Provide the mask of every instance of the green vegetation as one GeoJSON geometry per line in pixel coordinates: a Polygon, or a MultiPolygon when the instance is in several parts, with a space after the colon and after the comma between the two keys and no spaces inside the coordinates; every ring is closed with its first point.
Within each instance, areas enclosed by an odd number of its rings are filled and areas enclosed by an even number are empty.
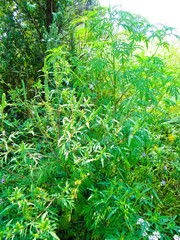
{"type": "Polygon", "coordinates": [[[22,79],[24,81],[27,92],[32,88],[33,83],[38,81],[36,80],[41,77],[42,73],[41,70],[43,66],[47,49],[59,46],[65,44],[71,49],[73,45],[73,30],[69,24],[76,16],[82,14],[83,10],[87,10],[93,6],[97,1],[73,0],[75,1],[67,0],[28,0],[30,1],[22,0],[0,0],[0,19],[1,23],[0,32],[0,67],[1,83],[0,92],[7,92],[10,88],[20,87],[22,79]]]}
{"type": "MultiPolygon", "coordinates": [[[[171,35],[173,29],[162,26],[159,28],[150,24],[146,19],[121,10],[97,7],[92,10],[73,14],[68,25],[61,25],[62,32],[55,31],[57,13],[46,30],[42,28],[47,21],[37,27],[42,31],[52,30],[46,35],[54,41],[56,45],[46,43],[43,48],[45,58],[43,66],[30,64],[28,68],[25,62],[33,59],[27,52],[27,59],[20,63],[19,59],[25,55],[18,53],[21,48],[13,45],[9,50],[16,61],[16,65],[12,64],[11,68],[20,66],[31,73],[26,79],[21,74],[15,85],[2,74],[1,78],[10,88],[2,87],[2,99],[0,107],[1,120],[0,145],[1,162],[0,219],[0,239],[48,239],[116,240],[145,239],[180,239],[179,193],[180,159],[180,104],[179,100],[180,86],[180,57],[178,40],[172,45],[167,42],[167,36],[171,35]],[[61,34],[66,29],[68,37],[66,41],[59,41],[61,34]],[[29,86],[26,81],[32,81],[29,86]]],[[[32,41],[37,31],[33,27],[27,30],[31,49],[37,54],[39,45],[32,41]]],[[[10,71],[7,65],[10,58],[1,63],[1,72],[10,71]]],[[[32,7],[34,19],[42,19],[32,7]]],[[[6,42],[1,41],[1,56],[6,42]]],[[[15,1],[9,1],[12,5],[6,4],[10,9],[15,1]]],[[[26,21],[26,14],[20,24],[26,21]]],[[[70,10],[75,2],[68,6],[70,10]]]]}

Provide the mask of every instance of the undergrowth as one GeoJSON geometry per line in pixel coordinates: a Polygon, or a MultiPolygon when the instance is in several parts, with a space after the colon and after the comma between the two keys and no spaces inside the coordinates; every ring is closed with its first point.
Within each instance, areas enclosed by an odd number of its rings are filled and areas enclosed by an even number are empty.
{"type": "Polygon", "coordinates": [[[44,70],[45,83],[38,82],[34,85],[35,99],[29,99],[23,81],[21,89],[11,90],[9,101],[3,93],[1,104],[1,133],[0,137],[1,157],[1,181],[0,218],[1,224],[0,239],[107,239],[173,239],[177,238],[180,230],[179,221],[179,177],[180,173],[179,156],[180,151],[179,124],[179,77],[163,58],[156,54],[159,48],[169,47],[164,38],[171,29],[165,28],[159,29],[149,24],[146,20],[123,11],[107,9],[101,11],[93,11],[73,21],[72,25],[75,30],[75,50],[70,54],[65,46],[50,50],[44,64],[44,70]],[[154,52],[148,55],[146,50],[153,40],[156,47],[154,52]]]}

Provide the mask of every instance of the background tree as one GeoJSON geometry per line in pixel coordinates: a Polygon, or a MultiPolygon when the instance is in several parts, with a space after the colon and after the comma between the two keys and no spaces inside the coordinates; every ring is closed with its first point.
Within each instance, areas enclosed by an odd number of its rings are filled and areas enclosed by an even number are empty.
{"type": "Polygon", "coordinates": [[[1,10],[0,15],[1,24],[0,31],[0,62],[1,92],[7,92],[8,88],[13,88],[20,85],[22,80],[25,82],[27,91],[37,80],[42,74],[40,71],[42,69],[47,49],[53,48],[65,43],[70,43],[70,52],[72,49],[73,43],[73,35],[72,31],[69,27],[71,20],[76,14],[80,15],[85,10],[89,9],[94,2],[81,0],[77,1],[64,0],[60,1],[56,0],[32,0],[28,1],[22,0],[0,0],[0,6],[1,10]]]}

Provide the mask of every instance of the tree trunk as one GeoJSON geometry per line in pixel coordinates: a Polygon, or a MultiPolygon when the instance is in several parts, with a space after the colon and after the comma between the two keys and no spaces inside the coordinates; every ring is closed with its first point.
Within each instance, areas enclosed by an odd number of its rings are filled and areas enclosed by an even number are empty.
{"type": "Polygon", "coordinates": [[[54,4],[54,0],[46,0],[46,28],[49,33],[50,29],[49,28],[52,23],[53,19],[53,14],[54,4]]]}

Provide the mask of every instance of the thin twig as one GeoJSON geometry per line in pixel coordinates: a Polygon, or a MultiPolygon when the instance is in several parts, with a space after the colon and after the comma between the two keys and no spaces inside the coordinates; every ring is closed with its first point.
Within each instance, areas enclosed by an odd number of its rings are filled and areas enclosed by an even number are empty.
{"type": "Polygon", "coordinates": [[[50,206],[57,197],[56,197],[52,199],[48,205],[37,217],[37,218],[30,222],[32,223],[37,219],[41,217],[42,215],[50,206]]]}
{"type": "Polygon", "coordinates": [[[1,168],[8,172],[12,174],[19,176],[17,177],[25,178],[25,176],[19,175],[16,173],[15,173],[12,171],[3,167],[1,168]]]}

